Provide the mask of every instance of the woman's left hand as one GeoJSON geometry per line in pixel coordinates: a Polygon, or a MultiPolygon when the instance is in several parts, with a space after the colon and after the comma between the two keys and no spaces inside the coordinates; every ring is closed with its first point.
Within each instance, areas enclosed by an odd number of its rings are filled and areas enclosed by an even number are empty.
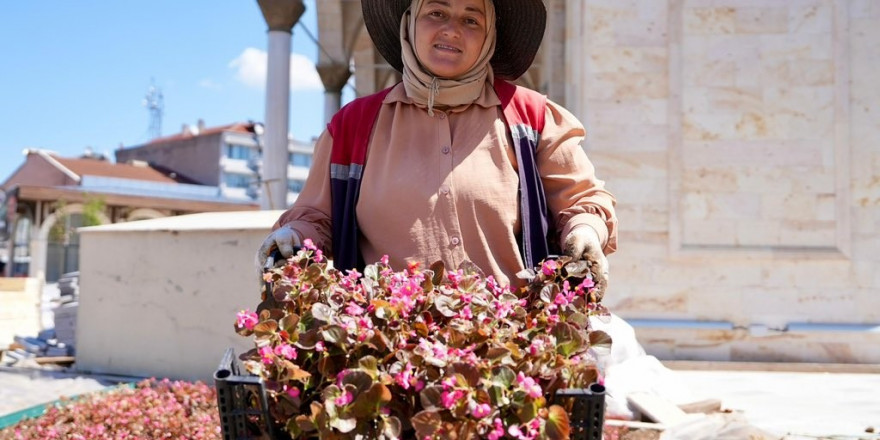
{"type": "Polygon", "coordinates": [[[581,225],[573,229],[566,238],[564,242],[563,252],[574,259],[585,260],[590,264],[590,270],[594,277],[594,281],[596,285],[598,296],[601,299],[605,292],[608,282],[608,261],[602,250],[602,246],[599,239],[598,234],[592,227],[585,225],[581,225]]]}

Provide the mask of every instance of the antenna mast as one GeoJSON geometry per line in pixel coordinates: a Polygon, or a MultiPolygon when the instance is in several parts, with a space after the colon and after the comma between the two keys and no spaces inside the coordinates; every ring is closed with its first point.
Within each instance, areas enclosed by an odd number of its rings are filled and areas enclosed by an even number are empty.
{"type": "Polygon", "coordinates": [[[164,107],[163,100],[163,96],[161,90],[156,87],[153,80],[151,78],[151,84],[145,97],[143,104],[148,110],[150,114],[150,124],[148,130],[148,135],[152,138],[157,138],[161,136],[162,115],[164,107]]]}

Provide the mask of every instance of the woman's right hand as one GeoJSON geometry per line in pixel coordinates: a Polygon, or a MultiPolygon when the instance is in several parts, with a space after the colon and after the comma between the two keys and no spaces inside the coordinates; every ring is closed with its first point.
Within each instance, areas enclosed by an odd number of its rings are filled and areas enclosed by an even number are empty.
{"type": "Polygon", "coordinates": [[[294,254],[294,248],[301,246],[301,241],[297,233],[288,225],[284,225],[275,230],[266,237],[259,249],[256,256],[256,261],[258,269],[262,270],[265,266],[268,259],[273,249],[277,249],[286,259],[294,254]]]}

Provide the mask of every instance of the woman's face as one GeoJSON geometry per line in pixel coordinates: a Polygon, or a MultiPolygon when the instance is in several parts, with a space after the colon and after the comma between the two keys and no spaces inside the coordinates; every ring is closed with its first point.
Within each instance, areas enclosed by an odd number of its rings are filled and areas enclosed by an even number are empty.
{"type": "Polygon", "coordinates": [[[426,0],[416,18],[414,47],[418,58],[425,68],[438,77],[449,79],[455,78],[465,73],[475,64],[479,57],[486,38],[486,21],[484,0],[426,0]]]}

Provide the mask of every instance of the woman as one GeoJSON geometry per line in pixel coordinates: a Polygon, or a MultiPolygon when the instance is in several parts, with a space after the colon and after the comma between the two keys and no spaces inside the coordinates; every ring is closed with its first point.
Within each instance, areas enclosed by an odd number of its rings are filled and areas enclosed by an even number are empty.
{"type": "Polygon", "coordinates": [[[275,246],[287,257],[307,237],[333,257],[335,266],[346,270],[388,255],[393,268],[404,268],[409,261],[426,265],[441,260],[452,269],[469,260],[502,283],[520,284],[515,274],[561,248],[568,255],[600,262],[598,272],[607,278],[606,254],[616,250],[615,200],[597,177],[581,145],[585,134],[582,125],[567,110],[532,91],[504,82],[518,78],[531,65],[545,30],[546,12],[541,0],[362,0],[365,24],[378,50],[391,65],[402,72],[402,82],[376,95],[355,100],[340,111],[317,141],[313,166],[303,190],[294,205],[282,215],[257,254],[262,263],[275,246]]]}

